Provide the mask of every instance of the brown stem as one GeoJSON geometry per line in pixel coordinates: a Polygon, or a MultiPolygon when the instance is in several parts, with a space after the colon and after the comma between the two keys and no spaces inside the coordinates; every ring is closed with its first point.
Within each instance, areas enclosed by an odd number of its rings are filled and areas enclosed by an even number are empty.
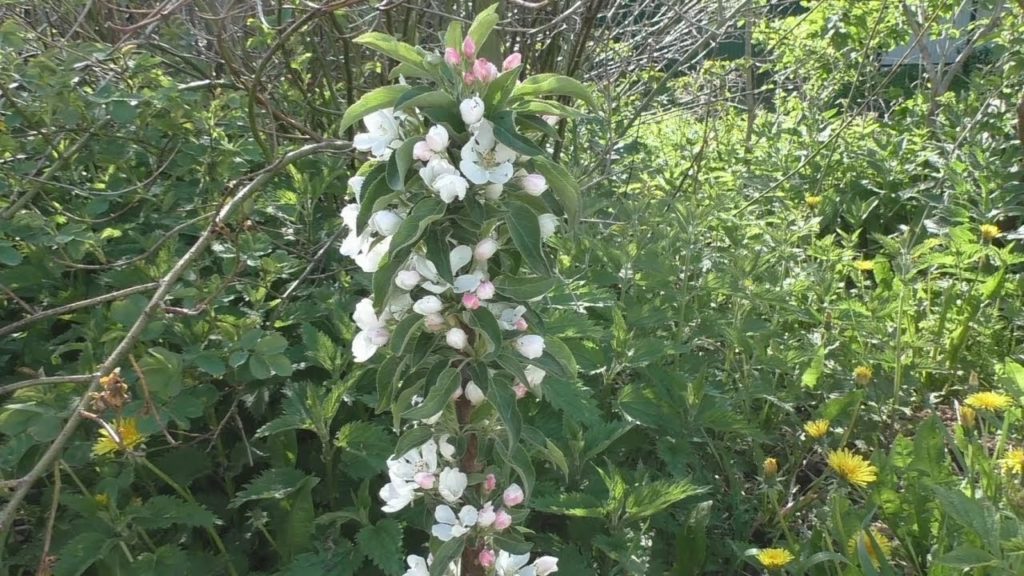
{"type": "MultiPolygon", "coordinates": [[[[461,572],[464,576],[481,576],[485,575],[484,568],[478,563],[478,558],[481,548],[480,542],[468,541],[462,555],[461,572]]],[[[466,432],[467,443],[465,452],[462,457],[460,465],[463,472],[468,474],[480,471],[482,467],[478,460],[478,435],[474,432],[466,432]]],[[[456,402],[456,413],[459,427],[464,430],[468,429],[474,407],[464,393],[456,402]]],[[[468,374],[464,369],[462,377],[464,387],[471,380],[468,374]]]]}

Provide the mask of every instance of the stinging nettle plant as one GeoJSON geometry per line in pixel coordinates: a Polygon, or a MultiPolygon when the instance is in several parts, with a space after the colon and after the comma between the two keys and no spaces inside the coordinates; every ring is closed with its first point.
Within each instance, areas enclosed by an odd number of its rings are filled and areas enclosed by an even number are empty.
{"type": "Polygon", "coordinates": [[[520,527],[526,516],[535,477],[534,456],[550,458],[551,443],[522,417],[516,402],[542,396],[542,382],[548,373],[570,380],[576,375],[576,362],[565,344],[544,334],[539,301],[558,284],[544,244],[560,225],[572,226],[579,215],[579,185],[564,167],[552,160],[544,144],[558,138],[552,122],[582,114],[551,97],[569,97],[594,105],[591,94],[579,81],[547,73],[520,80],[522,65],[518,52],[505,58],[500,68],[477,54],[497,22],[496,4],[480,13],[465,34],[460,23],[451,23],[445,35],[445,54],[432,54],[380,33],[367,33],[355,41],[400,62],[390,74],[401,82],[370,91],[344,113],[342,131],[362,121],[368,131],[356,135],[353,144],[370,158],[347,183],[356,200],[341,211],[348,233],[339,250],[372,276],[372,296],[357,303],[353,316],[359,330],[352,342],[352,357],[376,373],[378,412],[390,411],[401,434],[388,463],[389,481],[379,492],[386,514],[412,507],[426,507],[424,529],[431,533],[429,552],[407,556],[408,576],[473,575],[540,576],[557,571],[557,558],[534,554],[520,527]]]}

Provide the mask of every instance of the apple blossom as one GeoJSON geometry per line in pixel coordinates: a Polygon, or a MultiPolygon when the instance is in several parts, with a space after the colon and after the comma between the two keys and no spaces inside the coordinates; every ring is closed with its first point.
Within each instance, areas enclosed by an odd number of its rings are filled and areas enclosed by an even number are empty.
{"type": "Polygon", "coordinates": [[[425,141],[419,141],[414,144],[413,151],[413,157],[414,159],[426,162],[435,157],[435,153],[425,141]]]}
{"type": "Polygon", "coordinates": [[[559,559],[551,556],[542,556],[534,561],[532,565],[535,570],[536,576],[546,576],[558,570],[557,564],[559,559]]]}
{"type": "Polygon", "coordinates": [[[475,294],[471,292],[467,292],[463,294],[461,300],[462,304],[466,309],[470,310],[474,310],[478,309],[481,305],[481,301],[479,297],[475,294]]]}
{"type": "Polygon", "coordinates": [[[463,200],[469,188],[469,184],[463,176],[448,174],[443,174],[432,183],[432,187],[438,192],[440,198],[448,205],[455,200],[463,200]]]}
{"type": "Polygon", "coordinates": [[[503,191],[503,184],[492,183],[485,186],[483,190],[483,195],[486,200],[494,201],[498,200],[501,196],[503,191]]]}
{"type": "Polygon", "coordinates": [[[404,219],[397,212],[390,210],[382,210],[372,214],[369,221],[369,225],[372,230],[384,236],[393,236],[404,219]]]}
{"type": "Polygon", "coordinates": [[[395,279],[395,283],[401,290],[411,291],[419,284],[423,277],[416,270],[404,270],[397,273],[395,279]]]}
{"type": "Polygon", "coordinates": [[[521,305],[517,306],[513,306],[503,303],[490,304],[489,307],[496,317],[500,328],[504,330],[517,330],[516,325],[526,311],[526,307],[521,305]]]}
{"type": "Polygon", "coordinates": [[[460,275],[456,277],[452,286],[453,291],[458,294],[475,291],[481,283],[481,273],[477,272],[477,273],[466,274],[460,275]]]}
{"type": "Polygon", "coordinates": [[[440,472],[438,489],[441,496],[449,502],[454,503],[460,499],[468,483],[468,477],[458,469],[447,467],[440,472]]]}
{"type": "Polygon", "coordinates": [[[438,444],[438,449],[441,456],[446,460],[450,461],[454,459],[455,451],[455,446],[449,442],[449,434],[444,434],[439,437],[438,444]]]}
{"type": "Polygon", "coordinates": [[[464,84],[469,85],[474,84],[477,80],[476,76],[472,70],[463,73],[463,80],[464,84]]]}
{"type": "Polygon", "coordinates": [[[530,554],[517,555],[501,550],[495,560],[495,576],[546,576],[557,571],[557,559],[550,556],[540,557],[527,567],[530,554]]]}
{"type": "Polygon", "coordinates": [[[417,472],[414,477],[413,481],[422,489],[427,490],[433,489],[435,484],[436,478],[434,474],[427,472],[417,472]]]}
{"type": "Polygon", "coordinates": [[[412,449],[399,457],[386,459],[390,479],[400,479],[404,481],[415,481],[419,483],[415,476],[420,473],[435,474],[438,469],[438,445],[432,438],[420,446],[412,449]]]}
{"type": "Polygon", "coordinates": [[[522,55],[518,52],[513,52],[504,59],[502,66],[502,71],[508,71],[513,69],[521,65],[522,61],[522,55]]]}
{"type": "Polygon", "coordinates": [[[527,359],[535,359],[543,355],[545,345],[543,337],[536,335],[526,335],[518,337],[515,341],[514,345],[518,352],[527,359]]]}
{"type": "Polygon", "coordinates": [[[445,318],[439,314],[427,314],[424,318],[424,325],[427,331],[434,333],[438,332],[446,326],[445,318]]]}
{"type": "Polygon", "coordinates": [[[515,322],[514,328],[518,331],[526,331],[529,327],[529,326],[525,319],[520,317],[515,322]]]}
{"type": "Polygon", "coordinates": [[[468,337],[465,331],[457,327],[455,327],[448,330],[446,334],[446,343],[451,347],[457,350],[465,348],[468,343],[468,337]]]}
{"type": "Polygon", "coordinates": [[[444,58],[445,61],[448,65],[453,67],[459,65],[461,62],[461,57],[458,51],[454,48],[449,47],[445,49],[444,58]]]}
{"type": "Polygon", "coordinates": [[[409,569],[402,576],[430,576],[428,561],[422,557],[415,555],[410,555],[406,557],[406,562],[409,569]]]}
{"type": "Polygon", "coordinates": [[[534,173],[535,174],[529,174],[520,179],[520,184],[525,192],[532,196],[540,196],[548,189],[548,185],[546,179],[543,175],[534,173]]]}
{"type": "Polygon", "coordinates": [[[425,137],[425,142],[429,149],[437,153],[443,152],[447,149],[450,139],[449,134],[443,125],[434,125],[429,129],[427,134],[425,137]]]}
{"type": "Polygon", "coordinates": [[[372,299],[364,298],[357,304],[352,317],[360,330],[354,337],[351,344],[352,348],[353,360],[358,363],[364,362],[371,358],[380,347],[386,345],[391,336],[382,318],[378,317],[373,308],[372,299]]]}
{"type": "Polygon", "coordinates": [[[503,493],[503,501],[507,507],[513,507],[523,502],[525,496],[521,487],[517,484],[513,482],[503,493]]]}
{"type": "Polygon", "coordinates": [[[443,308],[443,303],[438,297],[432,295],[428,296],[424,296],[415,302],[412,307],[413,311],[423,316],[439,313],[443,308]]]}
{"type": "Polygon", "coordinates": [[[485,401],[486,397],[482,390],[481,390],[472,380],[465,385],[464,390],[465,395],[472,405],[475,406],[479,405],[485,401]]]}
{"type": "Polygon", "coordinates": [[[463,55],[468,59],[472,60],[475,56],[477,48],[474,41],[471,37],[467,36],[463,41],[462,50],[463,55]]]}
{"type": "Polygon", "coordinates": [[[502,531],[508,528],[512,523],[512,517],[503,509],[499,509],[496,513],[495,520],[493,524],[494,529],[498,531],[502,531]]]}
{"type": "Polygon", "coordinates": [[[460,105],[460,114],[464,122],[467,126],[471,126],[482,120],[485,112],[485,108],[483,100],[478,97],[474,97],[463,100],[460,105]]]}
{"type": "Polygon", "coordinates": [[[394,513],[404,508],[412,502],[416,494],[416,485],[399,479],[391,479],[393,480],[381,488],[379,492],[379,497],[386,502],[382,509],[386,513],[394,513]]]}
{"type": "Polygon", "coordinates": [[[473,67],[473,74],[479,82],[489,83],[496,79],[499,74],[498,70],[494,64],[483,58],[475,60],[473,67]]]}
{"type": "Polygon", "coordinates": [[[478,515],[477,511],[473,506],[467,505],[463,506],[458,515],[447,505],[442,504],[437,507],[434,514],[437,523],[433,525],[431,533],[440,540],[446,542],[452,539],[457,538],[465,534],[476,524],[478,515]]]}
{"type": "Polygon", "coordinates": [[[511,179],[514,171],[512,163],[516,158],[516,152],[496,140],[493,131],[493,125],[488,121],[481,121],[474,135],[462,148],[459,168],[469,181],[479,185],[490,183],[504,184],[511,179]]]}
{"type": "Polygon", "coordinates": [[[521,382],[517,382],[513,387],[513,390],[517,399],[521,399],[525,398],[529,390],[526,385],[522,384],[521,382]]]}
{"type": "Polygon", "coordinates": [[[478,556],[478,561],[482,567],[488,568],[494,565],[496,558],[494,551],[488,548],[483,548],[480,552],[478,556]]]}
{"type": "Polygon", "coordinates": [[[473,258],[481,262],[487,261],[496,253],[499,248],[497,241],[492,238],[484,238],[478,242],[473,250],[473,258]]]}
{"type": "Polygon", "coordinates": [[[492,473],[488,473],[485,478],[484,488],[487,493],[492,491],[496,488],[497,482],[496,476],[492,473]]]}
{"type": "Polygon", "coordinates": [[[489,281],[481,281],[476,290],[476,296],[481,300],[489,300],[494,297],[496,292],[494,284],[489,281]]]}
{"type": "Polygon", "coordinates": [[[546,372],[542,369],[532,365],[527,365],[524,370],[524,373],[527,379],[526,384],[533,390],[537,390],[542,382],[546,375],[546,372]]]}
{"type": "Polygon", "coordinates": [[[553,235],[560,221],[558,217],[553,214],[547,213],[549,214],[543,214],[538,217],[541,239],[545,240],[553,235]]]}
{"type": "Polygon", "coordinates": [[[398,122],[394,115],[393,109],[390,108],[374,112],[364,117],[363,122],[369,132],[356,134],[353,140],[353,145],[357,150],[365,152],[369,151],[375,159],[386,159],[390,154],[391,150],[400,137],[398,122]]]}
{"type": "Polygon", "coordinates": [[[483,528],[488,528],[493,524],[496,518],[496,514],[492,504],[488,501],[478,510],[478,520],[477,525],[483,528]]]}

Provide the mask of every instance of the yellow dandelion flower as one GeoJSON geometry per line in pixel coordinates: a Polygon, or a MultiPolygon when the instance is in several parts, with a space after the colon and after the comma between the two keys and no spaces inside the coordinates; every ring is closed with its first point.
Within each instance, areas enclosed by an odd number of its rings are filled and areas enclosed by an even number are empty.
{"type": "Polygon", "coordinates": [[[780,548],[766,548],[759,551],[756,555],[757,559],[765,568],[770,570],[782,568],[794,560],[794,557],[788,550],[780,548]]]}
{"type": "Polygon", "coordinates": [[[965,403],[969,406],[976,409],[996,412],[1004,410],[1013,405],[1013,399],[1009,396],[1000,392],[986,391],[971,394],[965,399],[965,403]]]}
{"type": "Polygon", "coordinates": [[[114,453],[120,450],[131,451],[142,443],[145,438],[138,430],[136,421],[131,418],[117,420],[112,427],[116,436],[105,427],[99,430],[100,437],[95,443],[92,451],[94,455],[102,455],[114,453]]]}
{"type": "Polygon", "coordinates": [[[990,242],[1001,235],[1001,231],[998,226],[991,224],[982,224],[980,227],[980,231],[983,241],[990,242]]]}
{"type": "Polygon", "coordinates": [[[964,405],[959,407],[959,414],[961,425],[967,428],[972,428],[975,426],[977,419],[977,414],[975,410],[969,406],[964,405]]]}
{"type": "Polygon", "coordinates": [[[808,208],[813,209],[817,209],[823,202],[823,197],[818,195],[809,195],[805,197],[805,202],[808,208]]]}
{"type": "Polygon", "coordinates": [[[853,372],[853,377],[856,383],[860,385],[865,385],[871,382],[873,375],[872,369],[869,366],[861,365],[855,368],[853,372]]]}
{"type": "Polygon", "coordinates": [[[803,425],[804,430],[809,437],[816,439],[822,438],[828,433],[830,425],[830,421],[825,419],[820,419],[807,422],[803,425]]]}
{"type": "Polygon", "coordinates": [[[777,460],[774,458],[769,457],[764,460],[762,468],[763,469],[763,473],[766,478],[774,478],[778,473],[779,468],[777,460]]]}
{"type": "Polygon", "coordinates": [[[869,538],[867,530],[862,530],[856,535],[849,539],[847,546],[850,555],[856,557],[858,554],[859,548],[862,544],[873,565],[877,568],[880,564],[880,557],[891,557],[892,549],[892,543],[886,536],[875,529],[871,527],[869,538]]]}
{"type": "Polygon", "coordinates": [[[874,271],[875,264],[873,260],[860,260],[854,263],[854,267],[859,271],[865,273],[874,271]]]}
{"type": "Polygon", "coordinates": [[[863,457],[854,453],[848,449],[839,449],[829,453],[827,459],[829,467],[840,477],[851,484],[862,487],[874,482],[877,478],[878,469],[863,457]]]}
{"type": "Polygon", "coordinates": [[[1004,473],[1024,474],[1024,449],[1018,448],[1014,448],[1009,450],[1004,458],[999,461],[1002,467],[1004,473]]]}

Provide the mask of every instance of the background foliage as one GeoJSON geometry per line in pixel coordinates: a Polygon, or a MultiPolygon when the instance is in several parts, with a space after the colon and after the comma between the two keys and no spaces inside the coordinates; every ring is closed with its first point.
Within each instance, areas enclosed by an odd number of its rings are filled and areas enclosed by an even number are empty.
{"type": "MultiPolygon", "coordinates": [[[[828,0],[783,3],[653,2],[502,3],[504,47],[521,49],[530,73],[554,71],[587,80],[602,101],[601,113],[562,125],[555,150],[584,183],[582,224],[558,244],[561,287],[547,297],[547,333],[566,342],[580,364],[578,379],[545,379],[544,398],[519,408],[552,442],[538,475],[530,526],[538,546],[557,553],[563,574],[759,574],[756,549],[783,546],[796,556],[787,571],[812,574],[1020,574],[1024,494],[1012,450],[1023,446],[1020,402],[1024,397],[1020,249],[1024,6],[982,1],[971,25],[961,30],[943,23],[961,3],[828,0]],[[880,66],[878,57],[894,47],[951,34],[969,47],[962,61],[880,66]],[[877,482],[850,488],[827,469],[825,454],[849,446],[879,468],[877,482]],[[1012,408],[964,413],[963,399],[980,390],[997,390],[1015,399],[1012,408]],[[831,431],[818,441],[802,430],[813,419],[829,419],[831,431]],[[866,527],[882,538],[848,542],[866,527]],[[998,237],[982,239],[982,224],[998,226],[998,237]]],[[[354,1],[324,3],[136,2],[0,3],[0,291],[5,305],[0,313],[0,474],[5,489],[18,490],[72,415],[84,419],[3,527],[2,570],[9,574],[402,574],[404,553],[422,544],[400,518],[383,518],[375,496],[397,437],[390,419],[376,414],[376,385],[350,361],[351,307],[369,292],[369,279],[337,254],[345,181],[357,166],[338,127],[347,105],[387,80],[388,64],[350,42],[371,28],[436,48],[447,13],[469,18],[481,5],[413,0],[376,6],[354,1]],[[117,362],[130,397],[75,407],[84,389],[142,315],[149,320],[117,362]],[[93,454],[102,427],[95,418],[137,418],[140,440],[131,453],[93,454]],[[196,242],[210,242],[173,283],[159,284],[196,242]],[[210,227],[227,200],[255,182],[252,195],[210,227]],[[286,164],[279,159],[308,145],[316,149],[286,164]],[[149,296],[163,288],[167,296],[150,309],[149,296]]]]}

